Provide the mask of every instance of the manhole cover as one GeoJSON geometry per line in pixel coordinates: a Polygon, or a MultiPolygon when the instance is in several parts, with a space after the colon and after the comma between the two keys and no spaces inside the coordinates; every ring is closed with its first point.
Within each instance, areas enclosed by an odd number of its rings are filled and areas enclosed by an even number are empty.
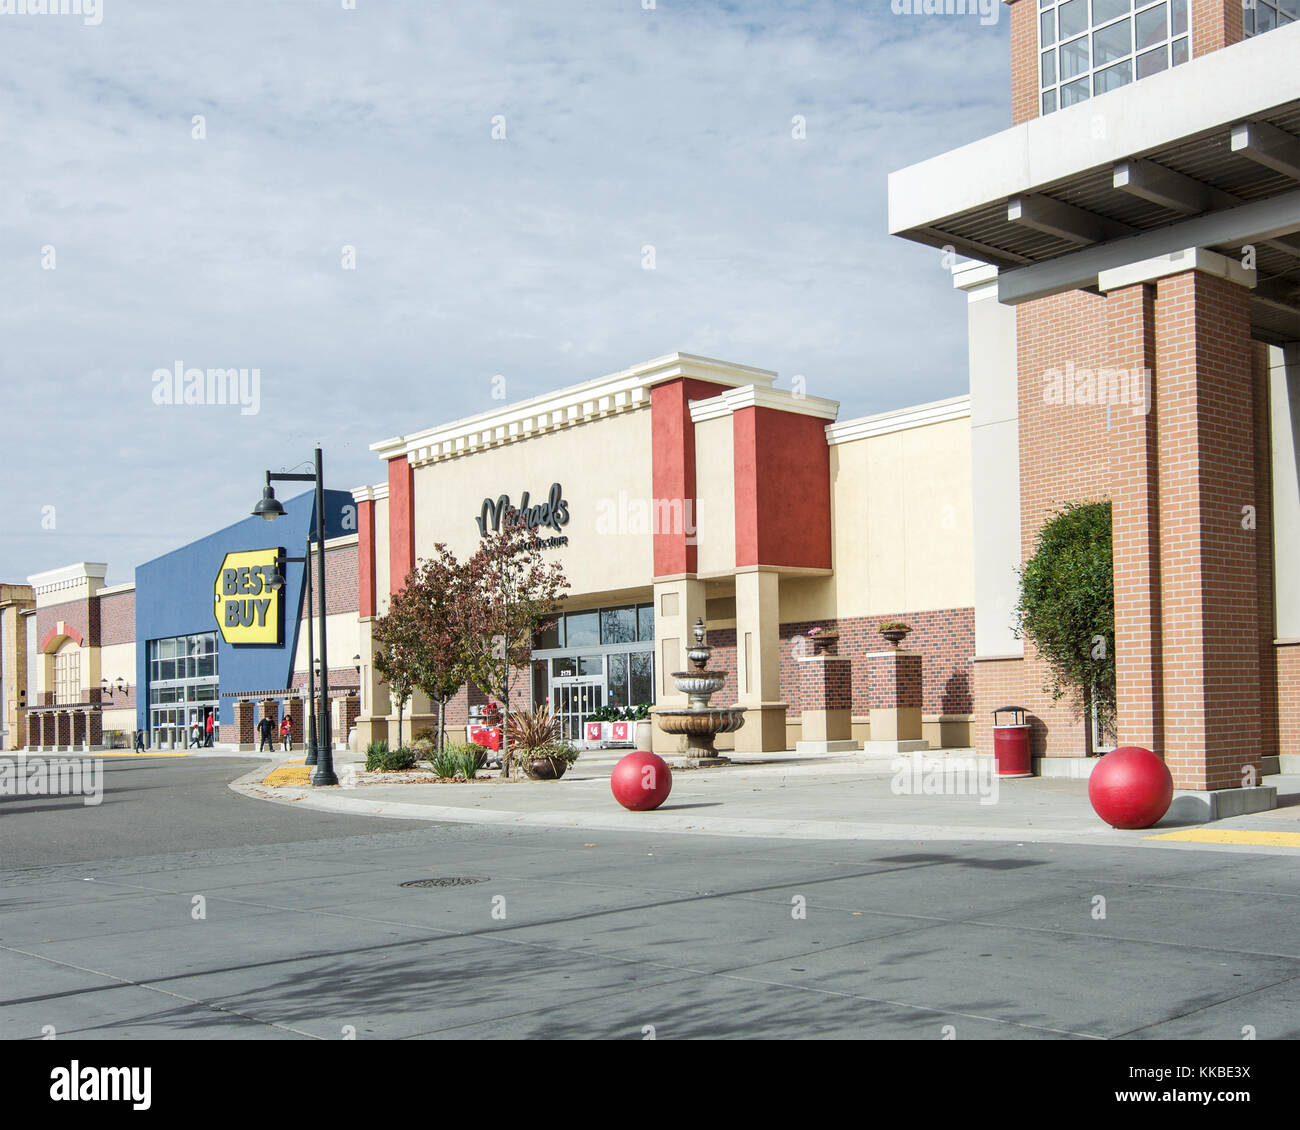
{"type": "Polygon", "coordinates": [[[472,885],[489,881],[488,877],[438,877],[404,882],[398,885],[404,888],[436,888],[472,885]]]}

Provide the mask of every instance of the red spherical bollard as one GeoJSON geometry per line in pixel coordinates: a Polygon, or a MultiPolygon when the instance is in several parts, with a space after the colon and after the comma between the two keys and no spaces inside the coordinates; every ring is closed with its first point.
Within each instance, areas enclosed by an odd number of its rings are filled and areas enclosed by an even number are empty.
{"type": "Polygon", "coordinates": [[[649,752],[634,752],[626,755],[614,767],[611,777],[611,790],[616,800],[625,808],[635,811],[645,811],[657,808],[666,800],[671,790],[672,778],[670,767],[661,757],[649,752]]]}
{"type": "Polygon", "coordinates": [[[1164,761],[1145,748],[1125,745],[1101,757],[1089,778],[1088,796],[1093,808],[1104,821],[1117,829],[1140,829],[1149,827],[1162,818],[1169,809],[1173,794],[1173,778],[1164,761]]]}

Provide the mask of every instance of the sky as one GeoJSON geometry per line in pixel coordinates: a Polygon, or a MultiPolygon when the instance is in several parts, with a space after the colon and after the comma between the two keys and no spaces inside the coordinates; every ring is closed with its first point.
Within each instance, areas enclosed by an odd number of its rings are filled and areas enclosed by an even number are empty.
{"type": "Polygon", "coordinates": [[[779,371],[778,388],[802,375],[808,394],[839,400],[841,421],[967,392],[965,304],[938,252],[888,235],[888,173],[1010,126],[1008,15],[913,15],[903,0],[477,0],[472,4],[407,0],[103,0],[98,15],[23,13],[23,0],[0,2],[0,582],[80,561],[107,561],[109,583],[132,581],[135,566],[243,518],[260,495],[265,470],[293,469],[323,446],[327,487],[347,490],[385,478],[368,444],[501,406],[494,389],[517,401],[679,350],[779,371]],[[248,369],[242,404],[169,404],[158,370],[248,369]]]}

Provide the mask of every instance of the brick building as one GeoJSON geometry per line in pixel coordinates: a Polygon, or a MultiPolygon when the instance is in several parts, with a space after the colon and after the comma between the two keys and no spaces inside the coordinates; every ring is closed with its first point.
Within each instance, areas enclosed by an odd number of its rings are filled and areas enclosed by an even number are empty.
{"type": "Polygon", "coordinates": [[[1268,790],[1252,789],[1263,770],[1300,763],[1300,589],[1294,564],[1300,545],[1300,493],[1295,426],[1300,397],[1300,29],[1288,0],[1011,0],[1013,128],[892,174],[889,227],[894,234],[967,258],[954,268],[955,283],[969,298],[975,606],[973,684],[976,747],[991,749],[991,709],[1014,701],[1029,709],[1034,751],[1048,772],[1086,773],[1095,734],[1045,693],[1046,667],[1012,629],[1019,566],[1031,554],[1045,519],[1063,502],[1109,500],[1112,506],[1119,742],[1144,745],[1164,756],[1179,788],[1202,794],[1211,812],[1272,804],[1268,790]]]}
{"type": "MultiPolygon", "coordinates": [[[[744,707],[745,725],[718,745],[743,751],[785,750],[805,741],[840,750],[879,740],[963,747],[970,741],[974,620],[970,530],[970,420],[965,396],[857,420],[838,421],[838,403],[776,386],[776,373],[687,354],[674,354],[516,404],[371,445],[385,463],[380,483],[357,489],[362,671],[359,740],[396,739],[396,714],[374,669],[369,626],[418,559],[443,542],[463,561],[482,537],[480,520],[500,505],[556,504],[546,555],[562,564],[571,585],[559,624],[536,641],[530,668],[515,680],[512,705],[550,704],[574,738],[584,717],[600,706],[685,706],[671,674],[684,669],[694,621],[704,619],[714,667],[727,673],[715,702],[744,707]],[[888,620],[905,620],[913,630],[899,654],[878,630],[888,620]]],[[[417,733],[435,724],[433,706],[418,693],[404,716],[417,733]]],[[[459,724],[482,695],[471,688],[450,705],[449,721],[459,724]]],[[[681,739],[655,728],[655,748],[673,752],[681,739]]]]}
{"type": "MultiPolygon", "coordinates": [[[[0,675],[4,698],[18,702],[14,671],[23,667],[26,711],[10,711],[11,746],[33,750],[90,750],[128,746],[139,729],[149,750],[176,750],[191,747],[190,727],[214,715],[216,742],[253,746],[252,724],[262,715],[292,717],[296,744],[303,742],[309,661],[308,624],[319,648],[318,592],[308,604],[305,566],[290,560],[279,565],[283,584],[275,600],[265,606],[268,634],[253,640],[225,639],[220,613],[231,598],[244,607],[256,601],[224,597],[221,591],[228,554],[237,554],[244,573],[272,567],[280,551],[290,558],[307,554],[307,530],[314,527],[314,496],[309,493],[284,502],[285,516],[271,526],[252,516],[137,567],[134,582],[108,586],[104,563],[79,563],[28,577],[29,586],[0,587],[0,628],[6,641],[0,675]]],[[[326,630],[332,722],[341,742],[355,714],[358,680],[357,563],[356,506],[347,492],[326,491],[326,630]]],[[[311,547],[313,580],[316,549],[311,547]]]]}

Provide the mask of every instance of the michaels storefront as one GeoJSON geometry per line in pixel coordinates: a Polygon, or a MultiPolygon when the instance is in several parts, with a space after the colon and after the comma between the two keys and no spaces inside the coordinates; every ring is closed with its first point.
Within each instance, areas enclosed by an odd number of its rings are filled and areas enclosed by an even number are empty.
{"type": "MultiPolygon", "coordinates": [[[[416,562],[441,542],[464,561],[486,533],[513,519],[535,527],[570,582],[557,623],[535,639],[529,669],[512,682],[512,710],[549,704],[573,738],[583,720],[604,706],[678,708],[688,704],[671,677],[685,668],[695,620],[704,619],[714,667],[727,675],[713,702],[742,707],[746,722],[718,745],[745,753],[788,749],[803,740],[853,744],[890,729],[903,708],[872,706],[884,642],[876,630],[889,619],[908,619],[918,675],[905,721],[934,745],[966,746],[970,739],[970,661],[973,654],[973,586],[970,539],[970,423],[967,397],[840,423],[836,402],[777,387],[774,372],[686,354],[671,354],[610,375],[371,445],[385,466],[380,482],[356,490],[360,697],[356,741],[398,740],[396,711],[372,661],[371,627],[416,562]]],[[[414,695],[400,741],[437,724],[432,704],[414,695]]],[[[459,725],[484,697],[470,687],[449,704],[447,722],[459,725]]],[[[674,753],[681,739],[654,726],[655,749],[674,753]]]]}

